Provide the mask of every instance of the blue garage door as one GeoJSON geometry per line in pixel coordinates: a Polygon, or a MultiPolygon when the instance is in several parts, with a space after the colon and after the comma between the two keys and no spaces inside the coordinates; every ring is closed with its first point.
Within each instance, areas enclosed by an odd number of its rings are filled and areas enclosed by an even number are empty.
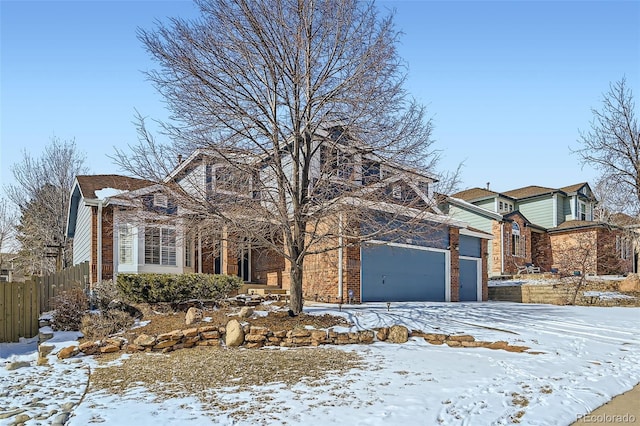
{"type": "Polygon", "coordinates": [[[462,259],[461,257],[460,262],[459,284],[460,282],[459,297],[460,301],[478,301],[478,284],[479,276],[478,271],[479,259],[462,259]]]}
{"type": "Polygon", "coordinates": [[[446,271],[446,254],[442,252],[424,250],[384,245],[364,245],[361,250],[361,293],[363,302],[388,301],[445,301],[446,271]]]}

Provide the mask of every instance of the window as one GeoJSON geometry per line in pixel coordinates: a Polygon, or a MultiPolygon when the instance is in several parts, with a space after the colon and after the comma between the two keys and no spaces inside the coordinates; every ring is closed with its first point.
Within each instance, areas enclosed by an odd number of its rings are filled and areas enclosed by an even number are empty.
{"type": "Polygon", "coordinates": [[[351,178],[354,170],[353,159],[349,154],[340,149],[322,146],[320,151],[322,172],[330,175],[345,179],[351,178]]]}
{"type": "Polygon", "coordinates": [[[154,206],[159,207],[166,208],[168,205],[168,200],[166,195],[158,193],[157,193],[155,194],[154,195],[154,206]]]}
{"type": "Polygon", "coordinates": [[[579,202],[578,205],[578,220],[583,220],[583,221],[587,220],[586,209],[586,204],[583,202],[579,202]]]}
{"type": "Polygon", "coordinates": [[[503,203],[501,200],[499,203],[499,211],[503,211],[503,203]]]}
{"type": "Polygon", "coordinates": [[[626,260],[631,258],[631,245],[628,239],[624,237],[618,235],[616,238],[616,251],[619,255],[621,259],[626,260]]]}
{"type": "Polygon", "coordinates": [[[175,229],[169,228],[149,227],[145,229],[145,264],[150,264],[174,266],[176,265],[176,240],[175,229]]]}
{"type": "Polygon", "coordinates": [[[512,226],[511,245],[511,252],[512,256],[521,257],[525,257],[526,252],[525,237],[524,235],[520,236],[520,228],[517,223],[513,222],[512,226]]]}
{"type": "Polygon", "coordinates": [[[396,199],[401,199],[402,197],[402,189],[400,185],[394,185],[392,188],[392,197],[396,199]]]}
{"type": "Polygon", "coordinates": [[[118,237],[118,246],[119,254],[118,258],[120,264],[133,264],[133,228],[128,224],[122,224],[119,226],[118,237]]]}
{"type": "Polygon", "coordinates": [[[365,186],[370,183],[377,182],[380,180],[380,163],[372,160],[365,159],[363,160],[362,173],[362,182],[365,186]]]}

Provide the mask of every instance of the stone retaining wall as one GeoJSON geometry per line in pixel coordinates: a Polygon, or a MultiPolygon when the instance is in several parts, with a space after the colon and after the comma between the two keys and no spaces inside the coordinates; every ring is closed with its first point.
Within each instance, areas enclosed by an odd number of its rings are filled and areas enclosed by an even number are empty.
{"type": "Polygon", "coordinates": [[[409,331],[406,327],[398,325],[371,330],[365,330],[349,332],[338,332],[331,329],[297,329],[273,331],[267,328],[246,325],[231,333],[240,323],[236,320],[231,320],[226,327],[205,326],[173,331],[155,336],[143,334],[137,337],[133,343],[127,342],[124,338],[112,337],[96,342],[88,342],[62,349],[58,354],[58,358],[63,359],[82,353],[90,355],[124,351],[131,353],[144,351],[149,352],[166,352],[198,346],[240,346],[250,349],[259,348],[265,346],[296,347],[326,345],[369,344],[375,341],[383,341],[391,343],[406,343],[409,337],[422,337],[429,343],[436,345],[446,344],[451,347],[482,347],[490,349],[499,349],[515,352],[522,352],[530,348],[523,346],[511,346],[506,341],[488,342],[476,341],[474,337],[469,335],[450,335],[409,331]]]}
{"type": "MultiPolygon", "coordinates": [[[[515,286],[502,286],[489,288],[489,300],[514,302],[521,303],[538,303],[545,304],[566,305],[571,301],[575,288],[573,285],[565,284],[555,284],[535,285],[523,284],[515,286]]],[[[588,283],[583,290],[580,290],[576,299],[576,305],[613,306],[638,306],[639,302],[637,293],[635,299],[615,299],[601,298],[593,296],[584,296],[584,292],[589,291],[594,291],[613,292],[618,291],[618,283],[614,282],[602,282],[598,283],[588,283]]]]}

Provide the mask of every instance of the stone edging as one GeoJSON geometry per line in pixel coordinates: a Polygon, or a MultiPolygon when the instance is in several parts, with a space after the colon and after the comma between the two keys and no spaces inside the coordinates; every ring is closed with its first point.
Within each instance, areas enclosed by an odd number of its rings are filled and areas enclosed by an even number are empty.
{"type": "MultiPolygon", "coordinates": [[[[510,345],[507,341],[488,342],[478,341],[471,335],[451,335],[410,331],[405,326],[397,325],[377,329],[351,332],[337,332],[332,329],[299,329],[273,331],[268,328],[246,325],[242,326],[235,318],[223,327],[215,326],[205,326],[176,330],[155,336],[144,334],[139,335],[132,343],[128,343],[125,338],[112,337],[96,342],[86,342],[76,346],[70,346],[59,351],[58,358],[63,359],[82,353],[86,355],[102,354],[123,351],[130,353],[146,351],[160,352],[164,353],[176,350],[198,346],[210,346],[243,347],[250,349],[265,347],[297,347],[327,345],[368,344],[378,341],[393,343],[405,343],[409,337],[423,337],[429,344],[440,345],[445,344],[451,347],[479,347],[504,350],[512,352],[524,352],[530,347],[510,345]]],[[[540,352],[527,352],[533,355],[540,352]]]]}

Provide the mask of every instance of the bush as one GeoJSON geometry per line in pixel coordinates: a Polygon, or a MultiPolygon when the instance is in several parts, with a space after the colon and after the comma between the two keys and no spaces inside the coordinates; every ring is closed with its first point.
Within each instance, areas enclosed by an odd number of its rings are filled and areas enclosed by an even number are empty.
{"type": "Polygon", "coordinates": [[[122,299],[121,296],[115,283],[111,280],[106,280],[94,284],[93,287],[92,298],[92,302],[93,306],[103,312],[108,310],[109,303],[114,300],[122,299]]]}
{"type": "Polygon", "coordinates": [[[241,278],[236,276],[222,275],[198,274],[119,274],[117,278],[117,288],[125,297],[133,302],[152,303],[159,303],[163,302],[178,303],[190,300],[220,300],[226,298],[231,292],[240,288],[243,282],[241,278]]]}
{"type": "Polygon", "coordinates": [[[84,335],[85,337],[91,340],[99,340],[124,330],[130,327],[134,324],[134,320],[130,315],[125,312],[116,310],[102,312],[83,315],[81,322],[80,330],[84,335]]]}
{"type": "Polygon", "coordinates": [[[63,292],[59,295],[53,298],[53,303],[54,311],[52,317],[52,328],[57,331],[72,331],[79,330],[82,318],[88,308],[88,300],[83,290],[79,289],[74,289],[63,292]]]}

